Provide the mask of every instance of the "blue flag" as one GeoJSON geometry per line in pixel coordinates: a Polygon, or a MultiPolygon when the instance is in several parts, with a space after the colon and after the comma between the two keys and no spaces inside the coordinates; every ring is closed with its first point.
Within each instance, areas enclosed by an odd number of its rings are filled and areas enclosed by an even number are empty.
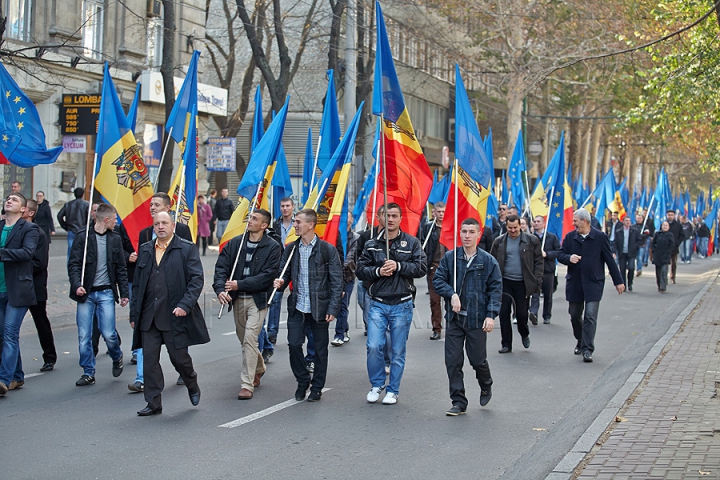
{"type": "Polygon", "coordinates": [[[428,199],[428,203],[434,204],[440,202],[446,202],[450,190],[451,182],[451,176],[452,168],[451,171],[442,178],[441,180],[437,181],[437,169],[435,175],[435,183],[428,199]]]}
{"type": "MultiPolygon", "coordinates": [[[[510,192],[508,188],[507,176],[505,170],[503,170],[501,181],[501,200],[503,204],[508,204],[510,198],[510,192]]],[[[513,195],[513,205],[518,205],[515,198],[513,195]]]]}
{"type": "Polygon", "coordinates": [[[55,162],[62,151],[62,146],[47,149],[45,135],[38,112],[34,104],[21,90],[17,84],[11,77],[4,66],[0,62],[0,84],[2,96],[2,118],[0,118],[0,163],[11,163],[22,168],[30,168],[40,164],[50,164],[55,162]]]}
{"type": "Polygon", "coordinates": [[[255,100],[255,107],[252,127],[251,148],[251,157],[261,139],[264,133],[264,127],[262,109],[262,96],[259,84],[256,89],[255,100]]]}
{"type": "Polygon", "coordinates": [[[508,169],[508,179],[510,191],[512,197],[512,201],[517,205],[520,210],[528,201],[530,194],[527,190],[527,175],[526,160],[522,130],[519,130],[512,157],[508,169]]]}
{"type": "Polygon", "coordinates": [[[280,210],[280,202],[282,198],[289,197],[293,194],[292,183],[290,177],[286,156],[283,145],[281,141],[275,163],[275,169],[273,174],[272,183],[273,214],[275,218],[279,218],[282,214],[280,210]]]}
{"type": "Polygon", "coordinates": [[[136,129],[137,118],[141,88],[141,84],[139,81],[136,85],[136,90],[134,98],[127,115],[128,122],[133,133],[135,133],[136,129]]]}
{"type": "Polygon", "coordinates": [[[165,129],[177,143],[181,143],[185,138],[189,123],[189,117],[196,108],[198,97],[197,78],[198,60],[201,53],[196,50],[193,54],[191,61],[189,65],[187,74],[165,125],[165,129]]]}
{"type": "MultiPolygon", "coordinates": [[[[376,122],[376,129],[373,144],[372,157],[375,159],[366,175],[362,188],[357,197],[353,212],[353,228],[355,228],[360,218],[365,211],[370,198],[375,187],[378,166],[377,155],[377,147],[380,136],[380,124],[376,122]]],[[[367,223],[369,224],[371,219],[367,219],[367,223]]]]}
{"type": "Polygon", "coordinates": [[[310,184],[313,178],[313,172],[314,160],[312,146],[312,128],[308,128],[308,133],[303,171],[303,179],[301,200],[301,204],[305,205],[310,193],[310,184]]]}
{"type": "Polygon", "coordinates": [[[340,142],[341,136],[341,132],[333,70],[328,70],[328,85],[319,134],[319,148],[318,152],[317,165],[321,172],[324,172],[327,165],[340,142]]]}
{"type": "Polygon", "coordinates": [[[456,156],[459,166],[469,174],[471,178],[477,182],[484,188],[489,187],[492,180],[493,167],[487,152],[492,152],[492,137],[490,132],[487,140],[483,142],[476,123],[475,116],[472,111],[462,79],[459,68],[456,63],[456,147],[456,156]]]}
{"type": "Polygon", "coordinates": [[[598,221],[601,221],[605,214],[605,209],[614,201],[616,189],[616,184],[613,170],[611,167],[600,181],[591,195],[596,198],[597,206],[595,216],[598,221]]]}

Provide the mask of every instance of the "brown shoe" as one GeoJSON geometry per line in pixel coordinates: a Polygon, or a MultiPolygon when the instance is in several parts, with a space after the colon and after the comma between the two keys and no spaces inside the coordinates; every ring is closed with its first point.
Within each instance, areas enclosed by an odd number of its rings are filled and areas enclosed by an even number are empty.
{"type": "Polygon", "coordinates": [[[24,381],[20,381],[12,380],[8,386],[8,390],[12,390],[21,388],[24,384],[25,383],[24,381]]]}
{"type": "Polygon", "coordinates": [[[258,374],[258,373],[255,374],[253,383],[254,387],[259,387],[260,385],[260,380],[263,375],[264,375],[265,371],[262,371],[264,372],[258,374]]]}
{"type": "Polygon", "coordinates": [[[253,392],[245,388],[243,388],[238,395],[238,399],[241,400],[248,400],[253,398],[253,392]]]}

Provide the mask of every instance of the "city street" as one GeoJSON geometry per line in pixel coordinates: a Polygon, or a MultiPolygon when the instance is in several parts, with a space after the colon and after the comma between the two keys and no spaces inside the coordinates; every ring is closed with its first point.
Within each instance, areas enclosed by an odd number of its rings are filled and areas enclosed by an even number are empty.
{"type": "MultiPolygon", "coordinates": [[[[575,345],[564,298],[563,266],[550,325],[531,326],[531,347],[525,350],[515,329],[513,353],[500,356],[499,322],[488,340],[489,361],[494,380],[492,402],[486,407],[479,407],[479,388],[466,362],[466,390],[471,403],[465,416],[447,417],[443,413],[450,407],[442,341],[430,341],[429,299],[425,279],[419,280],[414,321],[407,347],[407,363],[397,406],[365,403],[370,385],[367,378],[362,318],[353,292],[350,320],[350,343],[331,348],[326,391],[319,403],[295,402],[295,386],[282,330],[266,374],[251,401],[239,401],[241,353],[230,314],[217,319],[217,303],[211,293],[203,298],[212,342],[191,349],[203,397],[198,407],[191,406],[185,387],[175,386],[176,374],[164,353],[165,386],[162,415],[142,419],[134,413],[146,405],[141,394],[130,393],[126,385],[134,380],[135,367],[130,364],[131,329],[127,320],[129,308],[117,308],[117,326],[123,340],[125,371],[118,379],[111,376],[111,362],[101,341],[95,386],[76,387],[74,383],[83,372],[78,365],[77,330],[74,326],[75,303],[68,299],[64,238],[52,242],[48,311],[53,326],[59,358],[55,370],[41,374],[42,353],[29,315],[23,325],[21,345],[26,381],[25,386],[0,398],[0,424],[4,433],[0,456],[4,478],[232,478],[251,476],[270,478],[424,478],[544,479],[577,442],[673,322],[720,267],[719,257],[696,259],[691,265],[678,265],[677,285],[669,285],[667,295],[658,294],[652,264],[635,281],[634,292],[618,296],[608,277],[600,308],[594,363],[586,364],[572,352],[575,345]]],[[[217,252],[210,250],[204,260],[208,293],[217,252]]]]}

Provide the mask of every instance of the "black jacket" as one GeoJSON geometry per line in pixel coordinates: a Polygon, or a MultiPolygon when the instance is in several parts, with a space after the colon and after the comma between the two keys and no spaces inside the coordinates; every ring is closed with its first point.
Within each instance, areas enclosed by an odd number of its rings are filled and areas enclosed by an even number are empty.
{"type": "Polygon", "coordinates": [[[698,237],[703,238],[709,238],[710,236],[710,231],[706,224],[704,222],[700,222],[696,229],[696,233],[698,237]]]}
{"type": "Polygon", "coordinates": [[[359,235],[351,230],[348,231],[347,248],[347,253],[346,255],[342,245],[342,239],[340,235],[337,236],[336,247],[343,266],[343,281],[346,283],[354,282],[357,262],[357,247],[356,247],[359,235]]]}
{"type": "MultiPolygon", "coordinates": [[[[542,283],[544,264],[540,242],[535,235],[522,232],[520,234],[520,243],[519,247],[523,277],[527,296],[540,292],[540,287],[542,283]]],[[[497,261],[500,267],[501,274],[504,274],[504,266],[506,257],[507,239],[508,234],[506,233],[495,239],[491,250],[491,254],[497,261]]]]}
{"type": "Polygon", "coordinates": [[[390,241],[390,254],[389,259],[399,263],[398,270],[389,277],[381,276],[379,272],[386,259],[386,242],[384,233],[367,241],[358,262],[356,272],[357,277],[366,282],[367,292],[372,299],[388,304],[398,304],[414,298],[415,293],[414,278],[422,278],[427,272],[427,260],[418,239],[404,232],[400,231],[397,237],[390,241]]]}
{"type": "Polygon", "coordinates": [[[648,219],[645,223],[645,227],[643,231],[643,224],[636,224],[640,235],[639,239],[641,244],[640,246],[644,245],[648,238],[652,238],[655,233],[654,221],[652,219],[648,219]]]}
{"type": "Polygon", "coordinates": [[[38,204],[38,208],[33,221],[43,230],[47,238],[47,244],[51,243],[51,233],[55,233],[54,222],[49,202],[44,199],[42,203],[38,204]]]}
{"type": "MultiPolygon", "coordinates": [[[[177,222],[175,228],[175,235],[188,241],[193,243],[192,235],[189,228],[186,224],[181,223],[177,222]]],[[[145,243],[153,240],[153,226],[149,226],[142,230],[139,235],[139,246],[141,246],[145,243]]]]}
{"type": "MultiPolygon", "coordinates": [[[[72,245],[68,265],[68,272],[70,283],[70,298],[80,303],[84,303],[87,299],[87,294],[81,297],[76,294],[77,289],[82,285],[88,294],[94,285],[94,281],[97,265],[97,242],[95,229],[91,229],[87,236],[88,241],[84,280],[81,285],[81,275],[86,236],[84,230],[78,233],[72,245]]],[[[107,267],[114,298],[117,303],[120,298],[129,298],[129,292],[127,272],[121,237],[113,231],[108,231],[103,235],[107,235],[106,247],[107,267]]]]}
{"type": "MultiPolygon", "coordinates": [[[[343,288],[342,267],[336,248],[328,242],[322,240],[318,237],[310,255],[308,264],[310,275],[309,281],[311,313],[315,321],[324,321],[327,314],[337,317],[341,305],[343,288]]],[[[299,244],[302,240],[299,238],[285,248],[281,262],[281,266],[285,265],[290,255],[293,255],[290,264],[282,278],[284,282],[281,290],[285,289],[290,281],[292,281],[292,290],[287,302],[289,314],[293,314],[296,308],[297,300],[297,288],[299,280],[300,261],[299,244]]]]}
{"type": "Polygon", "coordinates": [[[437,248],[445,248],[439,244],[442,227],[432,222],[424,222],[420,228],[420,235],[418,239],[421,245],[425,244],[423,250],[427,259],[428,271],[433,259],[436,252],[437,248]],[[429,234],[430,238],[425,242],[429,234]]]}
{"type": "Polygon", "coordinates": [[[685,223],[681,223],[682,228],[683,230],[683,234],[684,240],[687,240],[692,238],[694,233],[694,227],[692,223],[687,221],[685,223]]]}
{"type": "MultiPolygon", "coordinates": [[[[628,254],[631,258],[637,256],[638,247],[641,246],[641,236],[638,230],[643,227],[641,226],[631,226],[629,229],[628,254]]],[[[614,244],[615,250],[618,255],[623,254],[624,240],[624,227],[616,229],[614,244]]]]}
{"type": "Polygon", "coordinates": [[[278,243],[266,234],[264,234],[255,249],[250,267],[250,276],[245,279],[243,275],[247,246],[247,238],[243,243],[243,247],[241,255],[237,257],[242,235],[236,236],[225,245],[216,262],[213,285],[214,292],[218,295],[225,291],[225,283],[229,278],[236,260],[238,259],[233,278],[238,284],[238,289],[230,292],[233,303],[238,297],[239,292],[251,294],[259,311],[268,308],[269,296],[273,288],[273,282],[280,272],[280,262],[282,254],[282,249],[278,243]]]}
{"type": "Polygon", "coordinates": [[[669,222],[670,229],[669,231],[673,234],[675,241],[675,246],[672,252],[672,255],[677,255],[679,252],[679,245],[684,241],[685,237],[684,237],[682,225],[676,220],[672,221],[674,222],[669,222]]]}
{"type": "Polygon", "coordinates": [[[114,228],[114,232],[120,236],[127,270],[128,281],[131,282],[134,277],[136,262],[130,262],[129,259],[130,255],[135,252],[134,248],[127,232],[123,225],[119,224],[114,228]]]}
{"type": "Polygon", "coordinates": [[[540,242],[541,246],[546,253],[546,257],[544,257],[544,265],[543,269],[544,273],[550,274],[551,273],[555,275],[557,254],[561,247],[560,241],[556,235],[547,231],[545,233],[546,237],[544,247],[542,244],[542,236],[535,235],[540,242]]]}
{"type": "Polygon", "coordinates": [[[48,296],[47,293],[48,266],[49,262],[49,239],[41,228],[36,225],[39,231],[37,247],[32,259],[34,288],[37,302],[47,301],[48,296]]]}
{"type": "Polygon", "coordinates": [[[652,264],[659,266],[666,265],[671,263],[672,252],[677,248],[675,244],[675,239],[670,231],[666,232],[660,230],[655,233],[652,243],[652,264]]]}
{"type": "Polygon", "coordinates": [[[479,242],[478,246],[484,251],[489,253],[492,247],[494,239],[493,232],[491,228],[486,225],[483,229],[482,235],[479,242]]]}
{"type": "Polygon", "coordinates": [[[217,199],[214,210],[214,214],[218,221],[225,221],[230,219],[234,210],[234,203],[228,198],[225,199],[221,198],[217,199]]]}
{"type": "Polygon", "coordinates": [[[66,203],[57,214],[57,218],[61,228],[69,232],[78,233],[86,228],[88,216],[89,202],[81,198],[78,198],[66,203]]]}
{"type": "MultiPolygon", "coordinates": [[[[168,277],[174,280],[167,285],[172,334],[175,348],[184,348],[188,346],[208,343],[210,339],[202,312],[198,304],[198,300],[202,292],[204,284],[204,272],[197,248],[193,243],[175,235],[166,250],[163,259],[168,277]],[[177,306],[189,314],[183,317],[175,317],[172,312],[177,306]]],[[[142,348],[141,329],[139,325],[143,302],[151,270],[154,265],[155,243],[145,243],[139,248],[137,264],[133,281],[133,292],[130,311],[130,321],[135,323],[132,349],[142,348]]]]}
{"type": "MultiPolygon", "coordinates": [[[[28,307],[37,304],[33,278],[33,267],[32,260],[37,248],[40,230],[37,226],[20,218],[14,225],[7,238],[5,247],[0,249],[0,261],[3,262],[9,304],[14,307],[28,307]]],[[[6,220],[0,220],[0,232],[6,224],[6,220]]]]}

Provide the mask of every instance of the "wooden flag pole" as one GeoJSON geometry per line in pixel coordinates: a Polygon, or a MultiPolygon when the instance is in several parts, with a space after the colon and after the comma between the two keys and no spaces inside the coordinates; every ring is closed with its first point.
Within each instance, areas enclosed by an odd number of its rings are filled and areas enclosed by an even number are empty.
{"type": "Polygon", "coordinates": [[[85,240],[82,266],[81,275],[81,288],[84,283],[85,270],[87,261],[88,235],[89,236],[90,221],[92,216],[92,200],[95,186],[95,182],[97,166],[98,155],[96,150],[94,157],[91,185],[89,197],[90,199],[88,210],[87,221],[86,219],[85,240]]]}

